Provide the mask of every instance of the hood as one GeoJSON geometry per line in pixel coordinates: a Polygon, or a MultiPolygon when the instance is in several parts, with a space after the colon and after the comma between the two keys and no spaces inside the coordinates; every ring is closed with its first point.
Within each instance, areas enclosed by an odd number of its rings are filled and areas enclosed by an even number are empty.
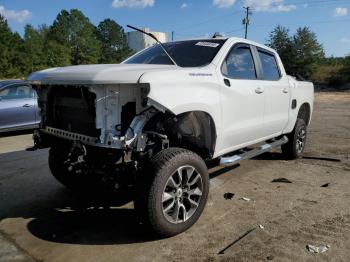
{"type": "Polygon", "coordinates": [[[161,65],[139,64],[102,64],[100,65],[81,65],[47,69],[33,73],[27,78],[27,82],[34,84],[103,84],[126,83],[137,83],[139,79],[144,73],[149,72],[159,71],[178,68],[173,65],[161,65]]]}

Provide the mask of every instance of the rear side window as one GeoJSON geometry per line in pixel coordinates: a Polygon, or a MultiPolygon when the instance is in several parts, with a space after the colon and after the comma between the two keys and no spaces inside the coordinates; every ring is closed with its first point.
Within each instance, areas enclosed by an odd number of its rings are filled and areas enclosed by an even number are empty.
{"type": "Polygon", "coordinates": [[[256,71],[252,54],[249,46],[237,46],[232,49],[229,54],[226,58],[222,66],[222,72],[225,76],[236,79],[257,79],[256,71]]]}
{"type": "Polygon", "coordinates": [[[6,99],[4,100],[11,99],[15,99],[32,98],[34,94],[33,95],[33,90],[28,86],[12,86],[14,87],[9,87],[4,89],[0,91],[0,95],[1,99],[6,99]]]}
{"type": "Polygon", "coordinates": [[[261,61],[263,73],[263,77],[262,75],[263,80],[268,80],[275,81],[279,79],[281,75],[280,74],[279,68],[275,57],[273,54],[267,52],[261,51],[263,50],[258,50],[259,56],[261,61]]]}

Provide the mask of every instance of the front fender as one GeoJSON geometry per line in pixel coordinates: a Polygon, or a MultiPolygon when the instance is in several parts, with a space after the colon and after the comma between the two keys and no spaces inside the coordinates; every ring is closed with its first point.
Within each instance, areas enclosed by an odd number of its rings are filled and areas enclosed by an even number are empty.
{"type": "Polygon", "coordinates": [[[216,127],[218,137],[222,126],[221,119],[220,86],[217,82],[215,74],[210,70],[203,68],[198,69],[183,69],[158,73],[154,72],[146,73],[142,75],[139,81],[141,83],[149,83],[150,89],[148,96],[151,102],[154,101],[174,114],[177,115],[188,112],[195,111],[202,111],[210,115],[212,118],[216,127]]]}

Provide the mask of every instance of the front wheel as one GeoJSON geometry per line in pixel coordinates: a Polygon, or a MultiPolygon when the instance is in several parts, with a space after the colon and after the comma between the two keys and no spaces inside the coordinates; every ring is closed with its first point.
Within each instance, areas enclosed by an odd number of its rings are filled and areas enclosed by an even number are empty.
{"type": "Polygon", "coordinates": [[[156,156],[151,159],[148,175],[148,185],[143,183],[137,187],[139,191],[139,196],[135,200],[135,208],[142,214],[144,220],[156,234],[162,237],[168,237],[176,235],[190,228],[199,218],[205,206],[207,200],[209,189],[209,178],[207,168],[203,160],[196,154],[188,150],[177,148],[170,148],[159,152],[156,156]]]}
{"type": "Polygon", "coordinates": [[[305,146],[307,135],[307,127],[305,121],[302,119],[297,119],[293,132],[288,135],[288,139],[289,139],[288,143],[282,146],[282,151],[285,157],[289,159],[296,159],[301,157],[305,148],[305,146]]]}

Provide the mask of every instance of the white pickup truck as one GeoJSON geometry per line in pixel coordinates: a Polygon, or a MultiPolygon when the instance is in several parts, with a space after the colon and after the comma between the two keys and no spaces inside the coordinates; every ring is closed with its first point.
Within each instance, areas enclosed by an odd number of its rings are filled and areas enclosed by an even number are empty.
{"type": "Polygon", "coordinates": [[[205,206],[209,190],[209,177],[205,160],[217,159],[221,165],[234,165],[243,159],[251,158],[280,145],[286,158],[293,159],[300,157],[305,147],[306,134],[313,109],[314,88],[312,83],[298,81],[287,75],[278,54],[266,46],[245,39],[219,38],[181,41],[155,45],[136,54],[120,64],[102,65],[86,65],[47,69],[30,75],[28,81],[37,91],[42,120],[40,128],[34,134],[34,141],[38,148],[50,147],[49,166],[54,177],[63,184],[73,189],[86,188],[99,184],[106,185],[118,190],[127,188],[134,191],[134,204],[145,223],[160,236],[167,237],[183,232],[194,224],[200,216],[205,206]]]}

